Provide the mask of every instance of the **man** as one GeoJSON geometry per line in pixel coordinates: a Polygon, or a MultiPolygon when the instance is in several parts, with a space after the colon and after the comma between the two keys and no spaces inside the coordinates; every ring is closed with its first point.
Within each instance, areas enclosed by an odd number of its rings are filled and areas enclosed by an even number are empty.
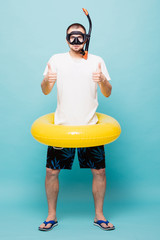
{"type": "MultiPolygon", "coordinates": [[[[69,26],[67,30],[67,35],[77,30],[83,34],[74,34],[70,36],[70,42],[66,40],[69,47],[70,51],[66,53],[56,54],[51,57],[44,71],[44,78],[41,84],[42,92],[46,95],[50,93],[56,81],[57,84],[57,107],[55,114],[54,124],[71,125],[77,125],[96,124],[98,120],[95,113],[98,105],[97,96],[97,86],[99,86],[103,95],[108,98],[111,94],[112,87],[109,82],[110,77],[104,62],[102,58],[95,55],[89,54],[87,60],[83,58],[82,51],[86,41],[81,44],[76,44],[72,45],[71,42],[77,39],[81,42],[83,35],[86,31],[83,25],[75,23],[69,26]]],[[[48,146],[47,156],[45,185],[48,204],[48,216],[45,222],[40,225],[39,230],[46,231],[51,229],[58,224],[56,216],[56,207],[59,188],[59,183],[58,176],[61,169],[71,169],[74,160],[75,148],[59,148],[48,146]]],[[[105,230],[112,230],[116,228],[113,225],[107,221],[103,213],[103,205],[106,187],[105,162],[104,144],[103,146],[84,148],[77,148],[79,163],[81,168],[90,168],[93,175],[93,184],[92,189],[95,207],[95,215],[94,224],[105,230]],[[98,153],[99,159],[96,158],[98,153]]]]}

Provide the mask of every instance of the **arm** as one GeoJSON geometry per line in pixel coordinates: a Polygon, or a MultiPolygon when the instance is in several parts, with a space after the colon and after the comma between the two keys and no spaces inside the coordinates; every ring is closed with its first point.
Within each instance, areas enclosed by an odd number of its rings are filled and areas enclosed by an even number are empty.
{"type": "Polygon", "coordinates": [[[42,92],[46,95],[48,95],[51,91],[57,79],[57,73],[53,73],[51,67],[51,66],[48,62],[48,71],[43,80],[41,84],[41,86],[42,92]]]}
{"type": "Polygon", "coordinates": [[[46,95],[48,95],[51,91],[55,83],[55,81],[51,83],[51,82],[48,81],[48,76],[46,75],[43,80],[41,84],[41,88],[43,93],[46,95]]]}
{"type": "Polygon", "coordinates": [[[92,76],[93,80],[94,81],[99,84],[102,94],[106,97],[109,97],[111,94],[112,87],[111,85],[105,76],[102,72],[101,67],[101,63],[99,63],[97,72],[94,72],[92,76]]]}
{"type": "Polygon", "coordinates": [[[105,97],[109,97],[111,95],[112,87],[111,85],[105,76],[102,74],[101,77],[101,81],[99,82],[98,83],[102,93],[105,97]]]}

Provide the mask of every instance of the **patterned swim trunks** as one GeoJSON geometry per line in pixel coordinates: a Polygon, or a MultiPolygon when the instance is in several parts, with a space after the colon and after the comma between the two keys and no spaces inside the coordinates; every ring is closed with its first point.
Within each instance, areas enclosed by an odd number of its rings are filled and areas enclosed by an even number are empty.
{"type": "MultiPolygon", "coordinates": [[[[76,148],[60,148],[56,147],[48,146],[47,153],[47,157],[46,166],[47,168],[56,169],[67,169],[71,170],[72,168],[73,163],[75,155],[75,152],[76,148]]],[[[89,168],[98,169],[105,168],[105,156],[104,145],[102,145],[100,146],[93,147],[77,148],[77,149],[79,164],[80,168],[89,168]]]]}

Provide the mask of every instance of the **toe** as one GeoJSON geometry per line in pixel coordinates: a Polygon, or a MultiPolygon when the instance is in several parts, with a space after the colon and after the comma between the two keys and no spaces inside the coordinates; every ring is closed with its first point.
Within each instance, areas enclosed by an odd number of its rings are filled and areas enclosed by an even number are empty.
{"type": "Polygon", "coordinates": [[[40,228],[44,228],[45,226],[45,224],[43,223],[38,227],[40,228]]]}
{"type": "Polygon", "coordinates": [[[50,222],[49,224],[48,224],[43,228],[50,228],[51,226],[50,222]]]}
{"type": "Polygon", "coordinates": [[[108,224],[109,227],[113,227],[113,224],[109,223],[108,224]]]}
{"type": "Polygon", "coordinates": [[[112,225],[114,224],[108,223],[108,225],[104,223],[101,223],[101,226],[105,228],[109,228],[114,226],[112,225]]]}
{"type": "Polygon", "coordinates": [[[51,227],[51,224],[50,223],[46,225],[44,223],[42,224],[38,227],[43,228],[47,228],[51,227]]]}
{"type": "Polygon", "coordinates": [[[101,223],[101,226],[105,228],[109,228],[110,227],[108,223],[108,225],[104,223],[101,223]]]}

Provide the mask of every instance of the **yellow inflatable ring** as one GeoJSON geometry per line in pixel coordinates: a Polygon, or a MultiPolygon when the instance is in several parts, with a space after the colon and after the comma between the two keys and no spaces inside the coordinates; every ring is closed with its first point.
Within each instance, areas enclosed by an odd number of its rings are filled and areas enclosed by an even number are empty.
{"type": "Polygon", "coordinates": [[[91,125],[70,126],[68,125],[54,125],[54,113],[49,113],[37,119],[33,124],[31,128],[31,133],[37,141],[46,145],[58,147],[71,148],[98,146],[110,143],[117,139],[121,133],[121,129],[119,123],[115,119],[110,116],[100,113],[96,113],[98,120],[97,124],[91,125]]]}

